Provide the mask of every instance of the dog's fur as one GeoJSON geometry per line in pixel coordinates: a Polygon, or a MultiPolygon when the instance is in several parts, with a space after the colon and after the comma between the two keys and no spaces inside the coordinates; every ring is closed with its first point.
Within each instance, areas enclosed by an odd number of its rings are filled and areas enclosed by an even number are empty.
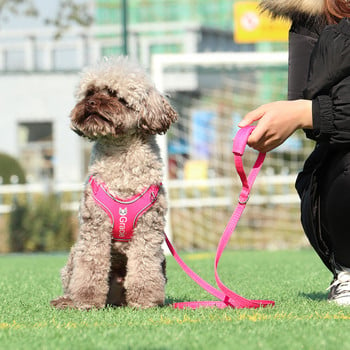
{"type": "MultiPolygon", "coordinates": [[[[165,133],[171,124],[177,120],[177,114],[169,103],[155,88],[145,72],[124,57],[105,61],[83,73],[77,92],[77,103],[71,114],[71,126],[75,132],[94,141],[88,175],[94,174],[97,181],[105,183],[111,194],[123,198],[129,198],[152,184],[160,184],[162,180],[162,163],[154,135],[165,133]]],[[[94,201],[91,188],[87,181],[80,207],[80,230],[78,238],[70,253],[67,264],[61,272],[64,294],[50,303],[57,308],[64,308],[68,307],[82,309],[101,308],[107,305],[127,305],[134,307],[146,308],[165,304],[165,260],[162,248],[166,208],[165,194],[162,188],[154,205],[140,217],[130,242],[111,242],[112,223],[106,213],[94,201]]]]}
{"type": "Polygon", "coordinates": [[[260,8],[270,13],[274,16],[281,17],[292,18],[292,19],[301,15],[314,16],[319,16],[324,13],[325,5],[324,0],[262,0],[260,3],[260,8]]]}

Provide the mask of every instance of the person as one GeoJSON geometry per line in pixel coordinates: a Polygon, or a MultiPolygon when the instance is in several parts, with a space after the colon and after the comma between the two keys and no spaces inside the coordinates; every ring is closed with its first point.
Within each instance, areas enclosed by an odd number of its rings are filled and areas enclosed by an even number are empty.
{"type": "Polygon", "coordinates": [[[267,103],[246,114],[238,126],[243,127],[258,122],[248,141],[248,145],[261,152],[267,152],[277,147],[298,129],[304,129],[307,137],[316,141],[314,150],[305,162],[303,169],[297,176],[296,188],[301,200],[301,220],[305,233],[314,249],[327,267],[333,274],[333,280],[329,288],[328,300],[340,305],[350,305],[350,226],[349,222],[350,212],[350,1],[342,0],[263,0],[259,3],[263,10],[268,11],[274,16],[291,18],[292,23],[289,33],[288,100],[267,103]]]}

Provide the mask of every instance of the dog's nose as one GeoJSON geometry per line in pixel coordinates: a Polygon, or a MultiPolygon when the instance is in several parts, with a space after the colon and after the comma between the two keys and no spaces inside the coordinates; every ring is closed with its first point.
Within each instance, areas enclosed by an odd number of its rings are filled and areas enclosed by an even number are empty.
{"type": "Polygon", "coordinates": [[[97,104],[95,100],[91,99],[90,98],[87,102],[90,107],[96,107],[97,104]]]}

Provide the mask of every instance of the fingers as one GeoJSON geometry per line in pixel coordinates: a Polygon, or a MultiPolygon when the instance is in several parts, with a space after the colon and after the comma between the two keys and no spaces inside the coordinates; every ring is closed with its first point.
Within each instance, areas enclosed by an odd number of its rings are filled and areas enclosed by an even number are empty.
{"type": "MultiPolygon", "coordinates": [[[[264,116],[265,112],[263,108],[265,106],[260,106],[260,107],[246,114],[243,119],[242,119],[238,125],[241,128],[245,127],[259,120],[264,116]]],[[[262,144],[262,137],[260,129],[258,124],[256,130],[255,128],[249,137],[247,142],[248,146],[249,146],[259,151],[262,147],[261,142],[262,144]]]]}
{"type": "Polygon", "coordinates": [[[266,143],[263,132],[259,126],[259,124],[252,132],[248,139],[247,144],[252,148],[260,152],[266,153],[266,143]]]}
{"type": "Polygon", "coordinates": [[[243,119],[242,119],[238,125],[241,128],[245,127],[262,118],[264,114],[264,111],[262,110],[262,106],[246,114],[243,119]]]}
{"type": "Polygon", "coordinates": [[[262,105],[256,109],[246,114],[242,120],[238,125],[240,127],[244,127],[249,125],[256,121],[259,121],[248,139],[247,144],[254,149],[263,153],[270,151],[280,145],[291,133],[295,129],[290,124],[292,120],[286,113],[288,110],[286,103],[289,101],[278,101],[262,105]]]}

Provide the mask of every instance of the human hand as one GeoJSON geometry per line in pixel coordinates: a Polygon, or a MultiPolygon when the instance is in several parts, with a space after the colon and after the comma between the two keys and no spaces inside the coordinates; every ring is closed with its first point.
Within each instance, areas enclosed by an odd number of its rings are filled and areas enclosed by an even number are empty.
{"type": "Polygon", "coordinates": [[[246,114],[242,121],[237,125],[240,127],[244,127],[249,125],[258,120],[258,123],[248,139],[248,145],[260,152],[265,153],[279,146],[296,130],[300,128],[312,128],[312,101],[306,100],[296,100],[292,101],[278,101],[265,104],[246,114]]]}

